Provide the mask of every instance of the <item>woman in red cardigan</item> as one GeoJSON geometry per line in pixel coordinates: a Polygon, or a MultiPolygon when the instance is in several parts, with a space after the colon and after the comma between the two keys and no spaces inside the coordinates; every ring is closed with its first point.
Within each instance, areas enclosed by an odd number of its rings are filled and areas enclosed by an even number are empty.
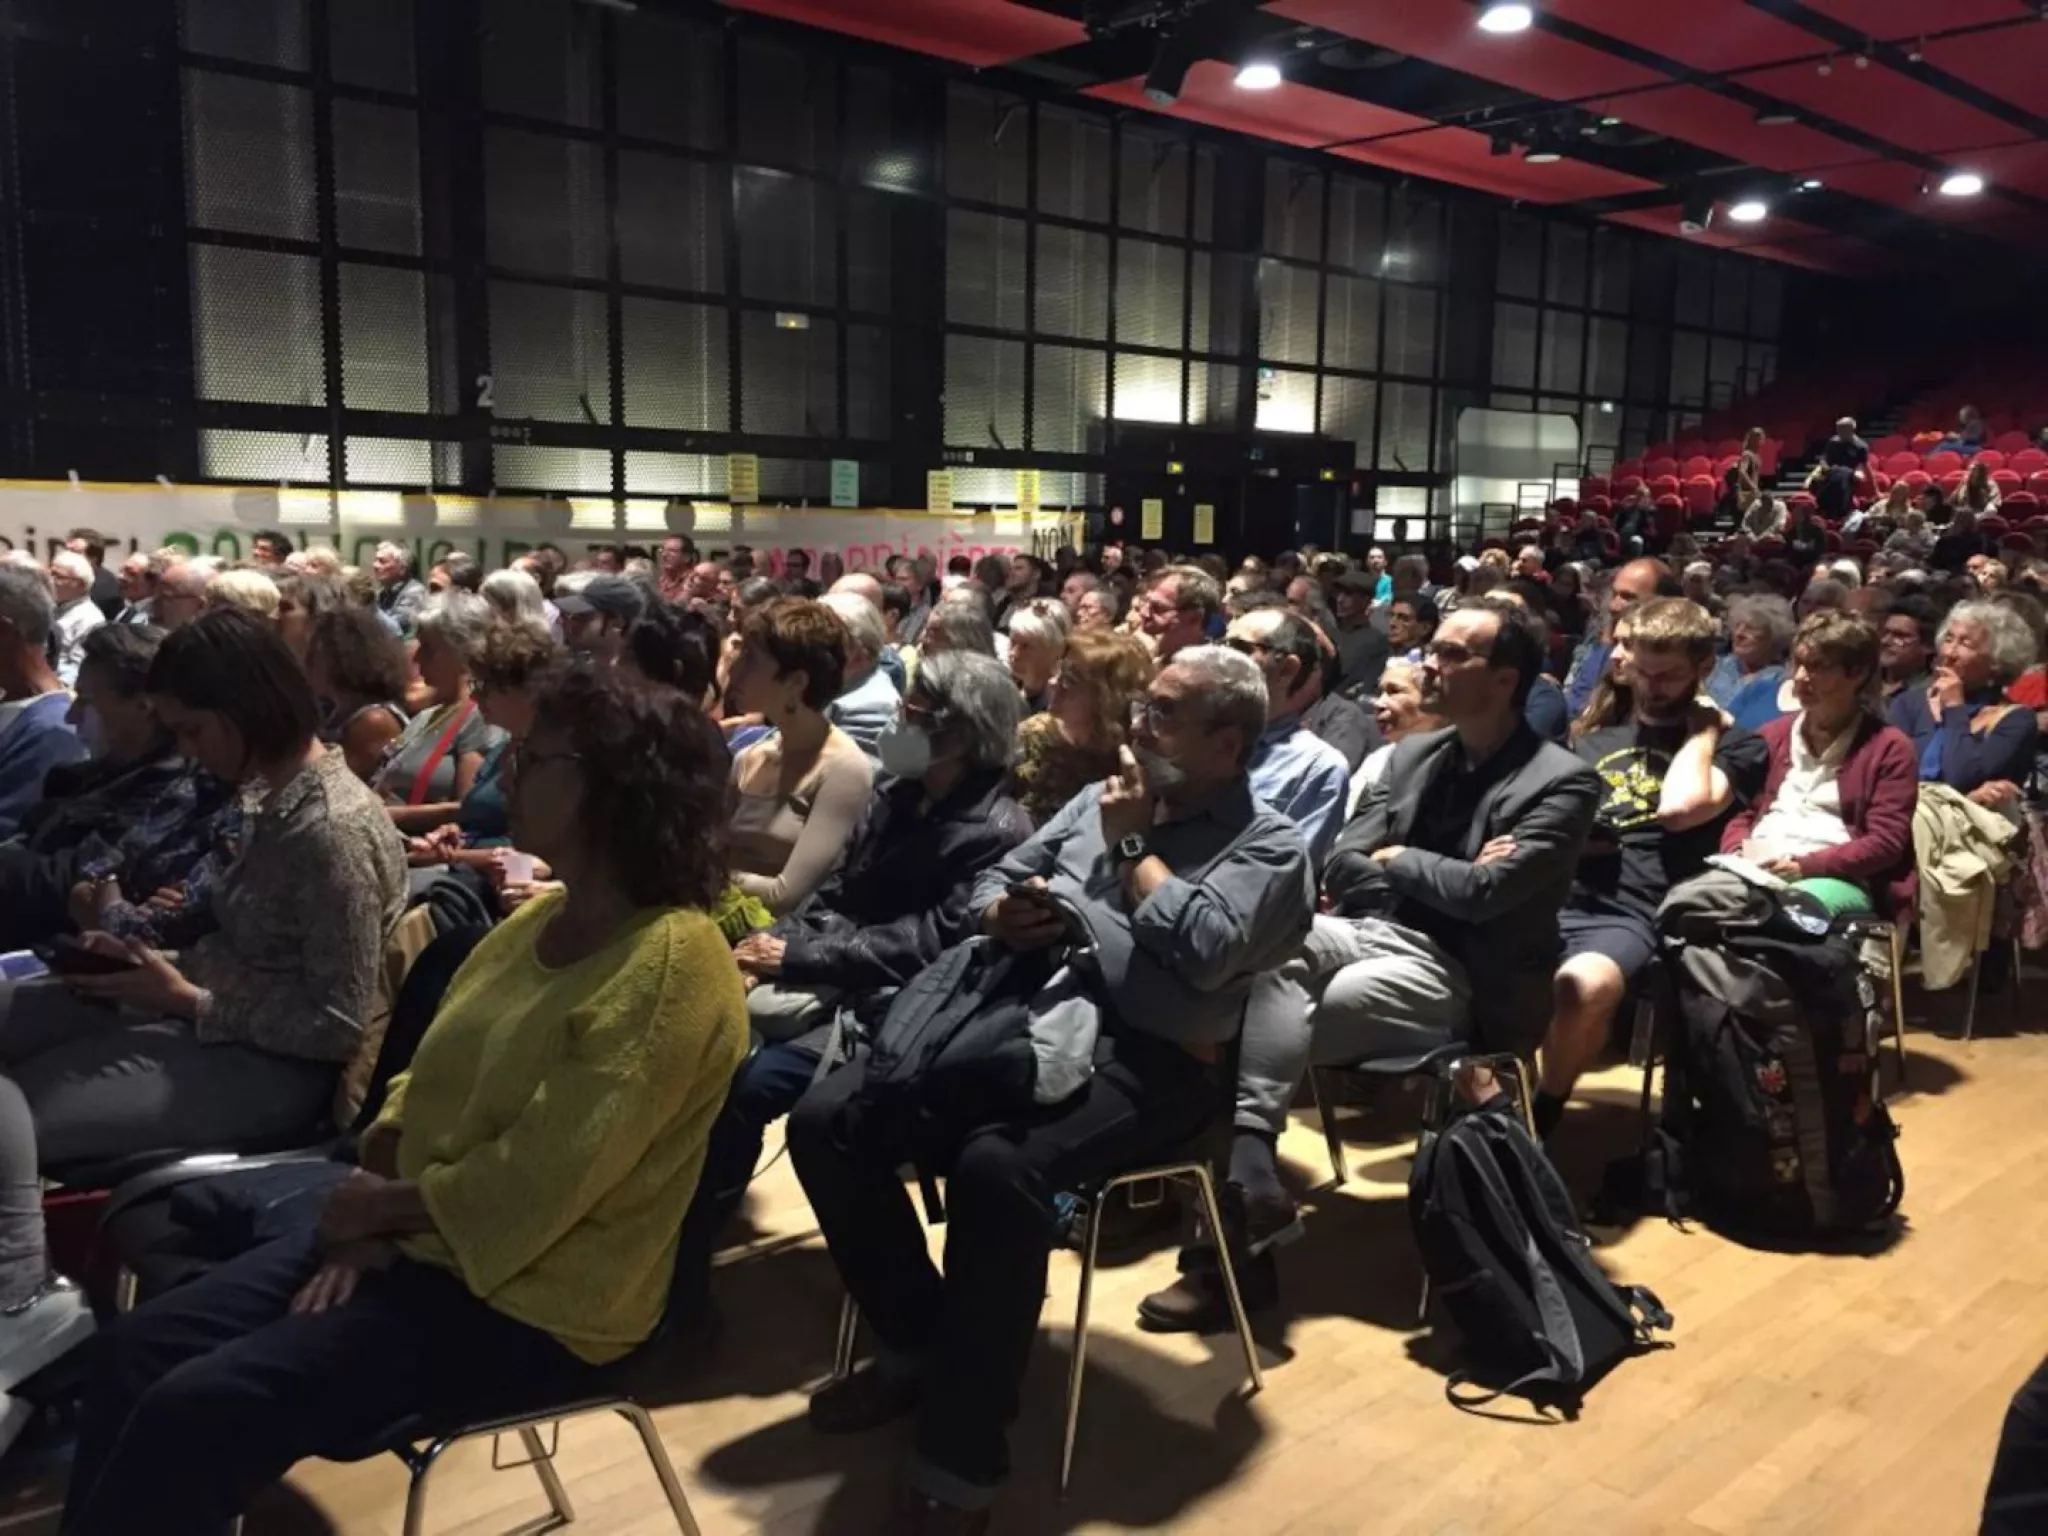
{"type": "Polygon", "coordinates": [[[1886,915],[1911,898],[1915,875],[1912,830],[1919,775],[1911,740],[1876,713],[1880,647],[1875,629],[1865,620],[1833,610],[1809,615],[1794,638],[1792,682],[1799,712],[1767,723],[1760,732],[1769,750],[1768,774],[1762,794],[1731,818],[1722,835],[1722,852],[1740,854],[1792,882],[1822,882],[1814,890],[1833,910],[1874,909],[1886,915]]]}

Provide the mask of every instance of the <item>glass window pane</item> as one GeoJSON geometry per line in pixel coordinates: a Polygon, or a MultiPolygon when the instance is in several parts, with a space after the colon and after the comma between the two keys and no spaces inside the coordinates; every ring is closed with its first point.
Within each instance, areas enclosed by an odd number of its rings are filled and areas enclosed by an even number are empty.
{"type": "Polygon", "coordinates": [[[1617,401],[1624,392],[1628,323],[1619,319],[1595,316],[1590,322],[1586,390],[1589,395],[1617,401]]]}
{"type": "Polygon", "coordinates": [[[1269,159],[1266,163],[1264,249],[1273,254],[1313,261],[1321,260],[1323,178],[1319,169],[1289,160],[1269,159]]]}
{"type": "Polygon", "coordinates": [[[1260,323],[1260,356],[1276,362],[1315,366],[1316,358],[1319,274],[1313,269],[1266,258],[1259,267],[1260,323]]]}
{"type": "Polygon", "coordinates": [[[737,157],[756,164],[835,173],[839,170],[838,109],[836,59],[828,52],[799,48],[752,30],[741,30],[739,42],[737,157]]]}
{"type": "MultiPolygon", "coordinates": [[[[1104,119],[1047,106],[1039,112],[1038,205],[1041,212],[1099,223],[1109,222],[1110,129],[1104,119]]],[[[1027,127],[1020,118],[1004,134],[1016,133],[1020,147],[1027,127]]]]}
{"type": "Polygon", "coordinates": [[[1631,246],[1627,237],[1615,230],[1599,229],[1594,232],[1594,250],[1591,303],[1593,308],[1611,313],[1626,313],[1630,305],[1631,246]]]}
{"type": "Polygon", "coordinates": [[[1043,346],[1035,348],[1033,385],[1032,450],[1044,452],[1085,452],[1090,450],[1091,429],[1105,418],[1107,407],[1107,356],[1103,352],[1071,347],[1043,346]]]}
{"type": "Polygon", "coordinates": [[[1411,282],[1442,283],[1444,276],[1442,253],[1442,207],[1436,199],[1404,187],[1395,189],[1391,197],[1389,231],[1383,269],[1385,274],[1411,282]]]}
{"type": "Polygon", "coordinates": [[[1125,227],[1178,237],[1186,232],[1189,164],[1189,147],[1184,139],[1127,122],[1121,131],[1118,222],[1125,227]]]}
{"type": "Polygon", "coordinates": [[[1437,365],[1437,322],[1438,290],[1389,283],[1386,289],[1386,321],[1383,339],[1383,370],[1423,377],[1435,376],[1437,365]]]}
{"type": "Polygon", "coordinates": [[[1379,323],[1380,283],[1373,279],[1333,275],[1326,279],[1324,365],[1371,372],[1379,367],[1379,323]]]}
{"type": "Polygon", "coordinates": [[[1038,250],[1033,324],[1039,332],[1097,340],[1107,339],[1108,315],[1109,235],[1040,223],[1037,230],[1038,250]]]}
{"type": "Polygon", "coordinates": [[[1389,383],[1382,388],[1378,466],[1383,471],[1426,473],[1432,468],[1430,419],[1432,392],[1427,385],[1389,383]]]}
{"type": "Polygon", "coordinates": [[[1587,275],[1588,255],[1586,231],[1572,226],[1554,223],[1548,225],[1548,250],[1545,297],[1550,302],[1582,308],[1587,302],[1587,275]]]}
{"type": "Polygon", "coordinates": [[[1316,375],[1311,372],[1262,367],[1259,372],[1255,429],[1259,431],[1313,433],[1316,425],[1316,375]]]}
{"type": "Polygon", "coordinates": [[[946,445],[975,448],[1016,449],[1023,445],[1024,346],[1023,342],[950,334],[946,339],[944,429],[946,445]]]}
{"type": "Polygon", "coordinates": [[[1503,302],[1495,305],[1492,383],[1497,388],[1528,390],[1534,388],[1536,361],[1536,309],[1529,305],[1503,302]]]}
{"type": "Polygon", "coordinates": [[[724,286],[723,207],[730,194],[725,170],[705,163],[622,149],[618,157],[617,232],[622,277],[627,283],[714,292],[724,286]]]}
{"type": "Polygon", "coordinates": [[[1381,184],[1352,176],[1335,175],[1331,181],[1328,261],[1332,266],[1375,275],[1380,271],[1385,242],[1385,190],[1381,184]]]}
{"type": "Polygon", "coordinates": [[[1021,99],[957,83],[949,87],[945,163],[945,187],[950,196],[1020,207],[1026,203],[1029,129],[1028,106],[1021,99]]]}
{"type": "Polygon", "coordinates": [[[1183,347],[1186,253],[1184,248],[1128,238],[1118,242],[1116,326],[1118,341],[1179,350],[1183,347]]]}
{"type": "Polygon", "coordinates": [[[1023,220],[956,209],[948,212],[947,295],[946,311],[949,322],[1023,331],[1025,324],[1026,225],[1023,220]]]}
{"type": "Polygon", "coordinates": [[[1505,212],[1500,219],[1496,281],[1498,293],[1506,297],[1534,300],[1539,296],[1538,280],[1542,246],[1543,227],[1533,218],[1505,212]]]}
{"type": "Polygon", "coordinates": [[[1142,354],[1119,354],[1115,359],[1114,376],[1113,416],[1119,420],[1178,424],[1182,419],[1182,360],[1142,354]]]}
{"type": "Polygon", "coordinates": [[[317,237],[311,93],[302,88],[187,68],[183,73],[189,221],[197,227],[311,241],[317,237]]]}
{"type": "Polygon", "coordinates": [[[485,190],[487,247],[492,265],[538,274],[601,278],[607,269],[602,156],[597,145],[509,129],[487,129],[485,190]]]}
{"type": "Polygon", "coordinates": [[[821,305],[837,303],[837,218],[835,189],[809,178],[744,167],[737,169],[737,223],[740,246],[741,291],[746,297],[821,305]]]}
{"type": "Polygon", "coordinates": [[[1585,318],[1576,311],[1544,310],[1542,331],[1543,344],[1538,388],[1547,391],[1577,394],[1580,388],[1580,372],[1583,357],[1585,318]]]}
{"type": "Polygon", "coordinates": [[[1354,445],[1353,466],[1360,468],[1369,468],[1373,457],[1377,386],[1374,381],[1325,374],[1322,385],[1320,434],[1334,439],[1350,441],[1354,445]]]}

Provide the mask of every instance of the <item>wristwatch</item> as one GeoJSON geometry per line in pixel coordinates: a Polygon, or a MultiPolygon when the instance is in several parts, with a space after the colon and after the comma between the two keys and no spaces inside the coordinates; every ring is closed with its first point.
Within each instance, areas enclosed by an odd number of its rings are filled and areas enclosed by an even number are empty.
{"type": "Polygon", "coordinates": [[[1150,851],[1148,841],[1142,834],[1132,833],[1121,837],[1116,846],[1118,863],[1134,863],[1146,857],[1150,851]]]}

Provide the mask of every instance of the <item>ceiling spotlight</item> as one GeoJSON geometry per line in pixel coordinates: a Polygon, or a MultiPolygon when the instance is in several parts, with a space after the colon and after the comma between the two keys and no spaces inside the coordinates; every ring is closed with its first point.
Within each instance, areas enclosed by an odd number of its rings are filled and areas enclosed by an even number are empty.
{"type": "Polygon", "coordinates": [[[1799,120],[1795,111],[1783,106],[1759,108],[1754,117],[1755,125],[1762,127],[1778,127],[1794,125],[1799,120]]]}
{"type": "Polygon", "coordinates": [[[1831,57],[1822,59],[1817,68],[1817,73],[1824,78],[1833,74],[1833,61],[1831,57]]]}
{"type": "Polygon", "coordinates": [[[1532,6],[1519,0],[1492,0],[1481,13],[1477,23],[1481,30],[1498,35],[1518,33],[1528,29],[1534,23],[1532,6]]]}
{"type": "Polygon", "coordinates": [[[1563,158],[1561,153],[1546,143],[1531,146],[1524,155],[1525,164],[1546,164],[1557,163],[1563,158]]]}
{"type": "Polygon", "coordinates": [[[1855,55],[1854,65],[1858,70],[1868,69],[1871,64],[1871,56],[1866,52],[1855,55]]]}
{"type": "Polygon", "coordinates": [[[1689,235],[1697,235],[1705,233],[1711,225],[1714,211],[1714,201],[1711,193],[1695,189],[1685,193],[1682,201],[1679,227],[1682,233],[1689,235]]]}
{"type": "Polygon", "coordinates": [[[1609,128],[1620,126],[1622,119],[1616,116],[1602,116],[1599,121],[1599,125],[1604,128],[1609,128]]]}
{"type": "Polygon", "coordinates": [[[1956,171],[1948,174],[1939,182],[1938,189],[1941,195],[1954,198],[1975,197],[1984,190],[1985,183],[1981,175],[1970,171],[1956,171]]]}
{"type": "Polygon", "coordinates": [[[1277,64],[1266,60],[1246,62],[1239,70],[1234,82],[1238,88],[1253,91],[1275,90],[1282,82],[1283,77],[1277,64]]]}
{"type": "Polygon", "coordinates": [[[1816,178],[1807,178],[1798,183],[1798,191],[1807,192],[1822,189],[1823,182],[1816,178]]]}
{"type": "Polygon", "coordinates": [[[1187,75],[1198,55],[1198,44],[1192,28],[1183,26],[1161,32],[1151,65],[1144,79],[1144,94],[1158,106],[1171,106],[1178,100],[1187,75]]]}
{"type": "Polygon", "coordinates": [[[1762,222],[1768,215],[1768,205],[1761,200],[1754,198],[1746,198],[1729,205],[1728,216],[1735,223],[1752,224],[1762,222]]]}
{"type": "Polygon", "coordinates": [[[1924,62],[1924,51],[1925,41],[1923,37],[1909,45],[1905,56],[1910,63],[1918,64],[1924,62]]]}

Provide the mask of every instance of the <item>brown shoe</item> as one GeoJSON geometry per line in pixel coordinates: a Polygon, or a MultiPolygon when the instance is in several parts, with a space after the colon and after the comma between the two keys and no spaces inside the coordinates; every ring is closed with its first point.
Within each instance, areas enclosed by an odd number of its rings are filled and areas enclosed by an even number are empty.
{"type": "MultiPolygon", "coordinates": [[[[1174,1284],[1141,1300],[1138,1311],[1140,1327],[1149,1332],[1228,1333],[1235,1326],[1220,1272],[1210,1263],[1189,1266],[1174,1284]]],[[[1240,1261],[1236,1271],[1242,1302],[1248,1314],[1272,1308],[1278,1301],[1277,1266],[1269,1250],[1249,1260],[1240,1261]]]]}

